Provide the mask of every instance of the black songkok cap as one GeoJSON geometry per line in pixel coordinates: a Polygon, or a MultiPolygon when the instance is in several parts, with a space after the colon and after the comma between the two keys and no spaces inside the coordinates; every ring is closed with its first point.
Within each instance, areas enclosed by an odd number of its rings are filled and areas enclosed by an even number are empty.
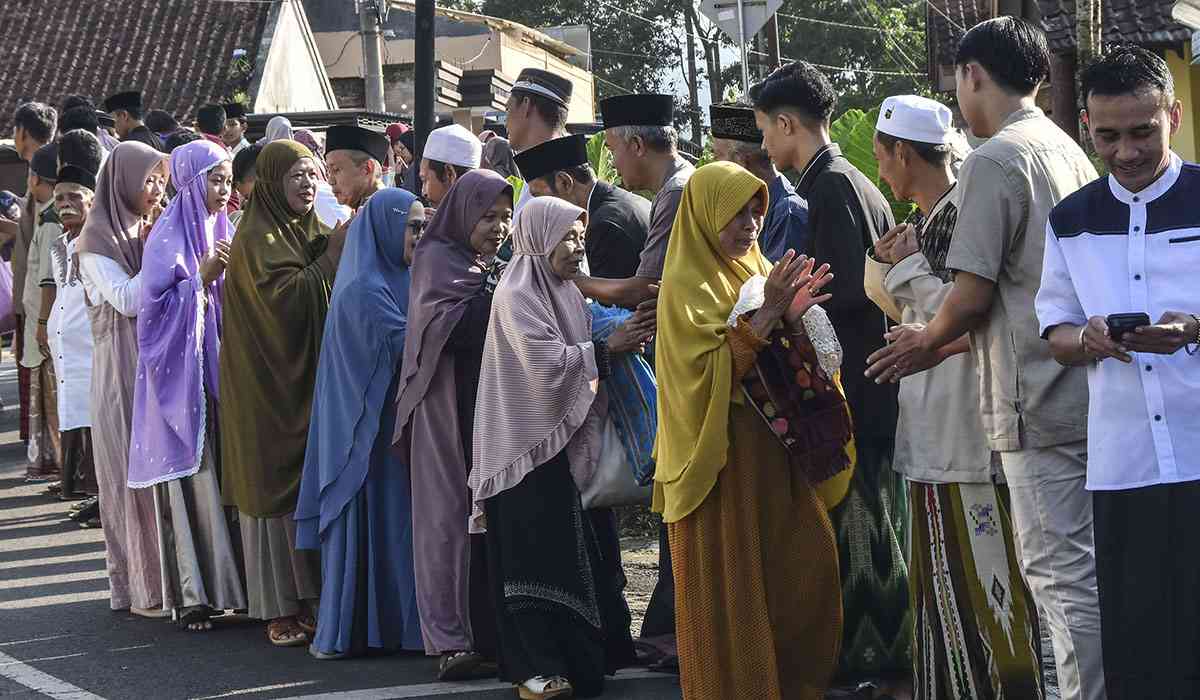
{"type": "Polygon", "coordinates": [[[228,103],[223,105],[227,119],[245,119],[247,115],[247,110],[246,106],[240,103],[228,103]]]}
{"type": "Polygon", "coordinates": [[[83,168],[75,165],[68,164],[63,166],[57,173],[57,183],[70,183],[77,184],[93,191],[96,189],[96,175],[83,168]]]}
{"type": "Polygon", "coordinates": [[[106,99],[104,103],[105,111],[110,113],[120,110],[142,110],[142,95],[140,91],[127,91],[115,94],[106,99]]]}
{"type": "Polygon", "coordinates": [[[100,123],[96,112],[93,108],[86,106],[77,106],[66,110],[61,115],[58,128],[61,133],[77,129],[82,129],[96,135],[100,123]]]}
{"type": "Polygon", "coordinates": [[[532,181],[554,172],[588,163],[587,141],[584,135],[573,135],[551,140],[525,150],[515,155],[514,158],[523,178],[527,181],[532,181]]]}
{"type": "Polygon", "coordinates": [[[356,150],[365,152],[381,164],[387,162],[387,155],[390,148],[390,142],[385,134],[360,127],[359,126],[331,126],[326,133],[326,155],[336,150],[356,150]]]}
{"type": "Polygon", "coordinates": [[[533,68],[527,68],[522,70],[512,88],[512,92],[524,92],[541,96],[563,107],[567,107],[572,96],[573,86],[570,80],[545,70],[533,68]]]}
{"type": "Polygon", "coordinates": [[[710,111],[711,129],[712,137],[752,143],[762,143],[763,135],[756,125],[754,109],[735,105],[710,105],[710,111]]]}
{"type": "Polygon", "coordinates": [[[96,110],[98,122],[101,126],[109,128],[115,127],[115,120],[108,113],[101,110],[96,110]]]}
{"type": "Polygon", "coordinates": [[[33,155],[30,165],[32,172],[40,178],[53,181],[57,179],[57,169],[58,147],[57,143],[50,143],[39,148],[33,155]]]}
{"type": "Polygon", "coordinates": [[[671,95],[655,94],[618,95],[605,99],[600,104],[603,125],[606,129],[624,126],[669,126],[673,125],[674,107],[674,99],[671,95]]]}

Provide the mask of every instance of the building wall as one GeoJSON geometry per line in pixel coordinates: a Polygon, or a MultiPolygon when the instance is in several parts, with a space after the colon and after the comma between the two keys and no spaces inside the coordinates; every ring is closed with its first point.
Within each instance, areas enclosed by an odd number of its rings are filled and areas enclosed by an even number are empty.
{"type": "Polygon", "coordinates": [[[291,1],[280,4],[278,21],[273,28],[269,26],[263,40],[268,48],[260,84],[254,96],[252,112],[280,112],[335,110],[338,106],[315,44],[309,44],[307,22],[297,11],[297,5],[291,1]]]}
{"type": "Polygon", "coordinates": [[[568,113],[568,123],[592,123],[596,117],[596,111],[594,99],[594,84],[592,74],[542,49],[535,47],[507,34],[502,34],[503,49],[500,69],[505,75],[515,78],[524,68],[540,68],[570,79],[574,85],[568,113]]]}
{"type": "MultiPolygon", "coordinates": [[[[1194,162],[1197,160],[1197,144],[1200,140],[1200,125],[1197,121],[1197,108],[1193,98],[1200,98],[1200,66],[1192,66],[1189,61],[1179,56],[1176,52],[1169,50],[1164,53],[1175,83],[1176,97],[1183,103],[1183,115],[1180,130],[1173,140],[1172,147],[1183,159],[1194,162]]],[[[1185,48],[1184,55],[1191,56],[1190,42],[1185,48]]]]}
{"type": "MultiPolygon", "coordinates": [[[[592,122],[595,118],[593,78],[590,73],[543,49],[525,42],[510,34],[494,30],[486,34],[456,37],[437,37],[435,41],[435,58],[468,69],[496,69],[514,80],[522,69],[529,67],[542,68],[570,78],[575,86],[567,120],[572,123],[592,122]]],[[[363,72],[361,41],[354,32],[323,32],[315,35],[329,75],[340,98],[344,94],[351,96],[362,90],[351,79],[360,85],[363,72]]],[[[406,39],[384,40],[385,101],[389,111],[405,113],[402,104],[411,104],[412,88],[403,80],[389,81],[389,68],[414,62],[414,41],[406,39]]],[[[343,107],[354,106],[342,103],[343,107]]]]}

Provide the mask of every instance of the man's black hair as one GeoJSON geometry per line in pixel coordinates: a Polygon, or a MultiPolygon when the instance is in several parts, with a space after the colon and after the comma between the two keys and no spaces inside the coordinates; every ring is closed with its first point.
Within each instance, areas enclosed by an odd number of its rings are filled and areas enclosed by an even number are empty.
{"type": "Polygon", "coordinates": [[[163,134],[168,134],[178,130],[180,126],[174,116],[164,110],[156,109],[148,112],[145,117],[145,124],[147,128],[156,133],[163,134]]]}
{"type": "Polygon", "coordinates": [[[215,136],[219,136],[225,127],[226,121],[226,114],[224,109],[221,105],[211,104],[207,104],[199,108],[197,115],[197,126],[202,133],[215,136]]]}
{"type": "Polygon", "coordinates": [[[949,145],[925,143],[901,138],[877,130],[874,136],[890,151],[894,151],[896,144],[902,142],[908,144],[922,160],[936,167],[942,167],[949,164],[952,154],[952,149],[949,145]]]}
{"type": "Polygon", "coordinates": [[[543,96],[521,90],[511,94],[518,107],[523,99],[530,102],[541,120],[553,129],[560,131],[565,128],[568,116],[567,108],[543,96]]]}
{"type": "Polygon", "coordinates": [[[836,105],[836,94],[830,81],[819,69],[804,61],[796,61],[776,69],[763,81],[751,87],[750,94],[755,109],[769,114],[784,108],[792,108],[814,123],[828,123],[836,105]]]}
{"type": "Polygon", "coordinates": [[[170,154],[174,149],[194,141],[200,140],[202,137],[194,132],[186,129],[180,129],[169,136],[164,145],[164,149],[170,154]]]}
{"type": "Polygon", "coordinates": [[[57,120],[57,113],[55,109],[46,104],[38,102],[26,102],[17,108],[13,116],[14,127],[23,128],[33,139],[46,144],[53,138],[57,120]]]}
{"type": "Polygon", "coordinates": [[[1156,89],[1161,92],[1164,106],[1169,108],[1175,101],[1174,81],[1166,61],[1152,52],[1138,46],[1120,46],[1093,60],[1081,74],[1082,93],[1086,99],[1092,95],[1111,96],[1130,94],[1156,89]]]}
{"type": "Polygon", "coordinates": [[[85,96],[74,94],[64,98],[61,106],[62,112],[78,107],[86,107],[93,110],[97,109],[92,100],[85,96]]]}
{"type": "Polygon", "coordinates": [[[99,173],[103,152],[101,145],[96,135],[82,129],[76,129],[64,133],[58,143],[58,160],[59,166],[72,165],[79,167],[93,174],[99,173]]]}
{"type": "Polygon", "coordinates": [[[76,129],[81,129],[97,135],[99,128],[98,114],[92,106],[80,105],[65,110],[60,117],[58,124],[59,133],[64,133],[76,129]]]}
{"type": "Polygon", "coordinates": [[[261,152],[262,147],[257,145],[252,145],[238,151],[233,160],[233,179],[234,183],[239,183],[243,182],[255,172],[257,158],[261,152]]]}
{"type": "Polygon", "coordinates": [[[971,62],[978,62],[998,85],[1009,92],[1024,96],[1032,94],[1049,75],[1049,53],[1045,36],[1041,29],[1022,19],[1004,16],[978,23],[965,34],[959,43],[956,58],[956,65],[962,67],[971,62]]]}
{"type": "Polygon", "coordinates": [[[552,193],[556,196],[560,194],[557,187],[556,181],[556,177],[559,172],[567,173],[576,183],[584,185],[590,184],[595,180],[595,176],[590,165],[586,163],[554,171],[543,176],[552,193]]]}

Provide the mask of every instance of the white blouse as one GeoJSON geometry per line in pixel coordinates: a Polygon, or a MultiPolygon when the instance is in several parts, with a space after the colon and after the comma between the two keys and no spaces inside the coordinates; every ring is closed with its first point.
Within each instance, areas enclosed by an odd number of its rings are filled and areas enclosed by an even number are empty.
{"type": "Polygon", "coordinates": [[[79,254],[81,276],[89,299],[94,305],[106,301],[120,314],[127,317],[136,317],[140,308],[141,298],[141,283],[140,274],[130,277],[117,262],[104,256],[86,252],[79,254]]]}

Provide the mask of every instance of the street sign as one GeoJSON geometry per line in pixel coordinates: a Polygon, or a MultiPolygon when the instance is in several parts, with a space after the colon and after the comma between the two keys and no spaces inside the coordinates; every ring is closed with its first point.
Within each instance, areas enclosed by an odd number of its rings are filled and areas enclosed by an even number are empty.
{"type": "Polygon", "coordinates": [[[708,0],[701,0],[700,12],[714,23],[737,45],[748,43],[765,25],[770,18],[781,8],[784,0],[708,0]],[[741,14],[741,26],[739,30],[738,14],[741,14]]]}

